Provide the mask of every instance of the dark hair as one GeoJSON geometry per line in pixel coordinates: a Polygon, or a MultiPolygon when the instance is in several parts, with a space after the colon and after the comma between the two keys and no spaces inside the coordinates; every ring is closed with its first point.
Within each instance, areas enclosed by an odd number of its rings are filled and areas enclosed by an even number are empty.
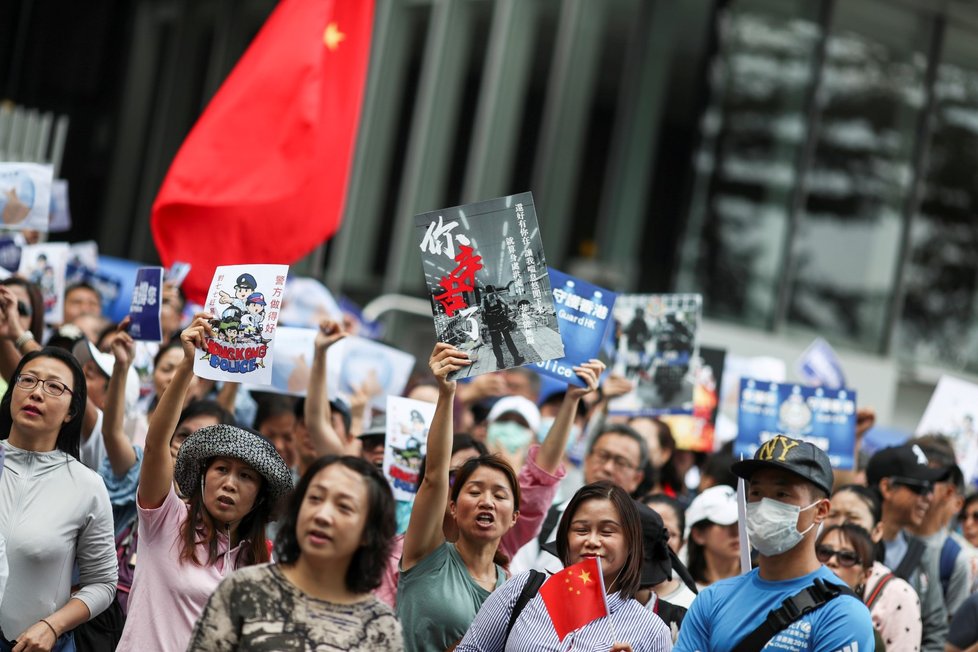
{"type": "Polygon", "coordinates": [[[609,500],[617,511],[625,540],[626,560],[616,580],[605,590],[609,592],[615,590],[627,599],[633,597],[640,587],[644,552],[644,542],[639,511],[634,500],[620,487],[608,481],[601,481],[586,485],[577,491],[571,499],[562,516],[557,530],[556,541],[558,556],[564,566],[568,566],[570,561],[570,553],[568,541],[571,524],[578,510],[583,503],[594,500],[609,500]]]}
{"type": "Polygon", "coordinates": [[[44,307],[42,295],[38,286],[28,280],[17,277],[10,277],[0,281],[0,285],[22,287],[26,292],[29,298],[31,312],[29,329],[37,342],[41,342],[44,335],[44,307]]]}
{"type": "Polygon", "coordinates": [[[474,473],[481,467],[487,467],[501,472],[506,476],[513,494],[514,510],[519,512],[521,496],[520,486],[515,472],[507,461],[498,455],[490,454],[481,454],[476,457],[468,460],[458,469],[454,482],[451,488],[450,498],[452,502],[456,502],[463,486],[474,473]]]}
{"type": "Polygon", "coordinates": [[[709,522],[700,522],[691,526],[690,533],[686,540],[687,562],[686,566],[694,580],[699,584],[707,584],[709,581],[706,575],[706,560],[704,547],[694,539],[693,533],[701,531],[713,525],[709,522]]]}
{"type": "Polygon", "coordinates": [[[820,545],[831,532],[839,531],[844,540],[848,542],[854,549],[859,559],[859,563],[863,568],[868,570],[874,565],[875,557],[875,546],[869,533],[862,527],[853,523],[844,523],[823,528],[816,541],[816,545],[820,545]]]}
{"type": "Polygon", "coordinates": [[[95,294],[101,306],[103,299],[101,294],[97,288],[88,282],[80,281],[71,284],[67,286],[64,292],[64,298],[67,299],[68,295],[73,292],[80,289],[90,291],[95,294]]]}
{"type": "Polygon", "coordinates": [[[62,362],[69,367],[72,377],[69,410],[70,420],[61,425],[56,442],[57,449],[78,459],[83,419],[87,401],[87,385],[82,367],[74,356],[62,349],[51,347],[45,347],[40,350],[29,352],[20,359],[10,378],[10,383],[0,402],[0,439],[8,439],[13,421],[11,411],[12,394],[16,387],[16,378],[27,364],[38,358],[51,358],[62,362]]]}
{"type": "Polygon", "coordinates": [[[834,496],[844,491],[850,492],[858,497],[868,508],[875,524],[879,523],[882,517],[882,510],[881,501],[878,493],[872,489],[863,485],[853,484],[846,484],[835,489],[831,496],[834,496]]]}
{"type": "Polygon", "coordinates": [[[964,498],[961,510],[958,516],[959,520],[963,521],[966,515],[968,508],[973,504],[978,501],[978,493],[974,493],[964,498]]]}
{"type": "MultiPolygon", "coordinates": [[[[455,434],[453,440],[451,454],[453,457],[458,451],[469,449],[474,449],[477,456],[485,456],[489,455],[489,450],[483,442],[474,438],[467,434],[455,434]]],[[[421,458],[418,474],[419,482],[424,478],[426,467],[426,455],[421,458]]]]}
{"type": "MultiPolygon", "coordinates": [[[[204,542],[208,547],[206,566],[213,565],[219,557],[217,544],[219,530],[203,502],[203,482],[195,482],[192,488],[180,487],[185,494],[189,491],[188,510],[188,517],[180,526],[180,553],[179,558],[182,562],[202,566],[206,565],[197,557],[197,545],[204,542]]],[[[268,562],[270,557],[266,539],[265,525],[270,521],[276,503],[270,496],[267,480],[259,474],[261,484],[252,509],[238,524],[238,541],[247,542],[236,555],[235,567],[246,566],[268,562]]],[[[217,458],[209,458],[201,465],[203,477],[217,458]]]]}
{"type": "Polygon", "coordinates": [[[266,421],[284,414],[294,415],[294,407],[295,399],[291,397],[279,394],[267,394],[258,399],[256,415],[253,424],[253,428],[260,431],[263,424],[266,421]]]}
{"type": "Polygon", "coordinates": [[[660,510],[654,507],[654,505],[662,505],[668,507],[674,512],[676,516],[680,539],[682,540],[685,534],[685,509],[679,501],[665,494],[656,493],[647,495],[642,498],[641,502],[655,511],[661,514],[660,510]]]}
{"type": "Polygon", "coordinates": [[[323,469],[334,464],[340,464],[362,476],[367,486],[368,506],[365,518],[364,539],[359,549],[354,553],[345,576],[345,585],[348,591],[358,594],[368,593],[379,586],[389,558],[394,537],[396,533],[395,504],[389,484],[377,468],[360,457],[328,455],[317,459],[311,464],[288,499],[275,543],[275,554],[278,562],[284,564],[294,564],[301,554],[296,531],[299,512],[313,478],[323,469]]]}
{"type": "Polygon", "coordinates": [[[645,438],[630,426],[624,424],[616,423],[605,426],[594,435],[588,450],[589,456],[594,450],[599,440],[606,435],[612,434],[624,436],[633,440],[639,445],[640,453],[639,463],[637,467],[639,470],[643,469],[649,460],[648,446],[645,438]]]}
{"type": "Polygon", "coordinates": [[[731,454],[718,452],[708,456],[701,468],[701,477],[711,477],[714,481],[714,486],[721,485],[725,485],[736,489],[738,477],[732,472],[732,466],[737,459],[731,454]]]}
{"type": "Polygon", "coordinates": [[[179,336],[175,336],[160,346],[160,347],[153,360],[153,368],[154,370],[159,366],[160,362],[166,353],[173,349],[178,349],[182,350],[182,343],[179,336]]]}
{"type": "Polygon", "coordinates": [[[211,416],[217,419],[219,424],[232,425],[237,425],[233,415],[219,404],[215,401],[207,399],[199,399],[191,402],[182,410],[178,419],[177,426],[190,419],[200,416],[211,416]]]}

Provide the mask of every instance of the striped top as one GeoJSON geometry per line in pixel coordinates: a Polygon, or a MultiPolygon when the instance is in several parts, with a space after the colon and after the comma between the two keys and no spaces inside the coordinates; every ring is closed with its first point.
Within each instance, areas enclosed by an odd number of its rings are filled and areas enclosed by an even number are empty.
{"type": "Polygon", "coordinates": [[[456,652],[536,652],[570,650],[609,650],[615,642],[628,642],[635,652],[668,652],[672,647],[672,638],[668,629],[660,618],[633,599],[625,599],[618,593],[607,595],[610,617],[599,619],[568,635],[563,642],[559,641],[543,602],[539,594],[529,601],[519,616],[507,641],[506,630],[513,608],[531,573],[527,572],[515,576],[491,594],[482,606],[464,638],[456,648],[456,652]]]}

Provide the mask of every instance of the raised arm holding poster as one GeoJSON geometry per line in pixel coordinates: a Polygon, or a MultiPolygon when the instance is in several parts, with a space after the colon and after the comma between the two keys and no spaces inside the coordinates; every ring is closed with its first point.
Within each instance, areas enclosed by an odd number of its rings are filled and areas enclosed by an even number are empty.
{"type": "Polygon", "coordinates": [[[207,297],[206,310],[215,316],[211,321],[214,335],[205,339],[206,348],[194,364],[194,373],[200,377],[217,380],[268,385],[272,382],[272,347],[288,270],[288,265],[271,265],[256,264],[217,267],[207,297]]]}
{"type": "Polygon", "coordinates": [[[347,336],[330,348],[327,363],[327,385],[330,389],[331,398],[340,395],[348,398],[357,391],[365,391],[370,398],[371,407],[384,411],[387,406],[386,396],[391,395],[396,396],[403,393],[416,361],[414,356],[393,347],[358,336],[347,336]]]}
{"type": "Polygon", "coordinates": [[[612,321],[612,310],[617,294],[549,267],[549,273],[553,297],[556,306],[560,334],[564,349],[564,357],[535,363],[535,371],[547,375],[563,382],[583,387],[584,383],[572,369],[599,355],[600,349],[609,325],[612,321]]]}
{"type": "Polygon", "coordinates": [[[768,382],[743,378],[740,387],[740,405],[735,453],[750,458],[763,443],[779,435],[810,442],[826,452],[834,469],[853,469],[856,419],[856,392],[850,389],[831,390],[826,388],[768,382]]]}
{"type": "Polygon", "coordinates": [[[427,433],[435,410],[435,404],[397,396],[387,396],[386,411],[386,429],[383,471],[390,483],[396,500],[407,501],[414,500],[418,487],[420,463],[426,452],[427,433]]]}
{"type": "Polygon", "coordinates": [[[129,314],[131,321],[128,331],[133,340],[156,342],[161,342],[163,337],[161,321],[163,274],[162,267],[145,267],[138,270],[134,286],[129,314]]]}
{"type": "Polygon", "coordinates": [[[614,371],[632,382],[635,387],[632,391],[610,402],[609,411],[613,414],[624,414],[654,416],[665,414],[690,414],[693,410],[693,393],[695,382],[692,365],[698,354],[697,338],[702,306],[701,294],[664,294],[660,295],[618,295],[614,309],[618,340],[618,348],[614,371]]]}
{"type": "Polygon", "coordinates": [[[472,364],[450,375],[450,379],[473,376],[498,370],[558,358],[564,354],[532,196],[529,192],[415,215],[416,238],[420,248],[438,340],[452,344],[468,353],[472,364]]]}

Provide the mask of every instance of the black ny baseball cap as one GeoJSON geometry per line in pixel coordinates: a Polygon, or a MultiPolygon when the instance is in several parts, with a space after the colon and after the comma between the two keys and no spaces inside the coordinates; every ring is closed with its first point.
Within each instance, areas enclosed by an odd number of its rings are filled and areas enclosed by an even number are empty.
{"type": "Polygon", "coordinates": [[[778,469],[792,473],[814,484],[831,495],[834,477],[830,461],[826,453],[811,443],[779,435],[760,445],[752,459],[735,462],[731,468],[736,475],[749,481],[752,475],[760,469],[769,468],[778,469]]]}
{"type": "Polygon", "coordinates": [[[931,483],[945,480],[950,472],[950,466],[931,466],[928,458],[920,446],[916,444],[906,444],[899,446],[886,448],[877,452],[870,458],[866,470],[867,483],[871,486],[877,486],[882,479],[889,477],[896,477],[908,479],[922,483],[931,483]]]}

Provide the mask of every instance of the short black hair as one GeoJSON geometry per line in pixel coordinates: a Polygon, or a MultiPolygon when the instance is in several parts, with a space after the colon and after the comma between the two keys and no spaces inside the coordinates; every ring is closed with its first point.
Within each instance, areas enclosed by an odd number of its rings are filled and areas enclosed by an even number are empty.
{"type": "Polygon", "coordinates": [[[192,401],[184,408],[181,413],[178,420],[178,425],[189,419],[201,416],[211,416],[217,419],[219,424],[229,425],[233,425],[237,426],[234,416],[227,410],[215,401],[206,399],[192,401]]]}
{"type": "Polygon", "coordinates": [[[294,410],[295,398],[280,394],[269,393],[261,396],[257,401],[257,406],[256,415],[253,424],[254,429],[260,431],[262,425],[266,420],[274,418],[282,414],[294,414],[294,410]]]}
{"type": "Polygon", "coordinates": [[[647,495],[642,498],[641,502],[655,511],[661,513],[656,505],[665,506],[673,510],[677,518],[677,524],[680,539],[684,541],[685,533],[685,509],[679,501],[665,494],[657,493],[647,495]]]}
{"type": "Polygon", "coordinates": [[[633,428],[625,424],[617,423],[605,426],[594,435],[587,453],[592,454],[599,440],[606,435],[612,434],[624,436],[634,440],[639,445],[640,455],[638,469],[643,469],[649,461],[649,456],[648,445],[644,437],[633,428]]]}
{"type": "Polygon", "coordinates": [[[318,459],[311,464],[288,499],[275,542],[275,554],[277,562],[290,566],[299,559],[301,552],[296,531],[299,512],[313,478],[323,469],[334,464],[340,464],[362,476],[367,487],[368,505],[361,547],[354,553],[344,579],[346,589],[355,594],[366,594],[380,586],[383,573],[387,566],[396,529],[394,498],[388,482],[377,468],[360,457],[328,455],[318,459]]]}
{"type": "Polygon", "coordinates": [[[102,296],[98,289],[93,285],[85,281],[78,281],[67,286],[64,292],[65,300],[69,294],[77,290],[81,289],[93,292],[96,296],[101,304],[103,300],[102,296]]]}
{"type": "MultiPolygon", "coordinates": [[[[451,454],[453,457],[459,450],[465,450],[470,448],[476,450],[476,456],[480,456],[489,455],[489,451],[486,445],[481,441],[474,438],[470,434],[461,433],[453,436],[453,440],[451,454]]],[[[426,468],[426,455],[421,457],[418,473],[418,479],[419,485],[424,476],[426,468]]]]}

